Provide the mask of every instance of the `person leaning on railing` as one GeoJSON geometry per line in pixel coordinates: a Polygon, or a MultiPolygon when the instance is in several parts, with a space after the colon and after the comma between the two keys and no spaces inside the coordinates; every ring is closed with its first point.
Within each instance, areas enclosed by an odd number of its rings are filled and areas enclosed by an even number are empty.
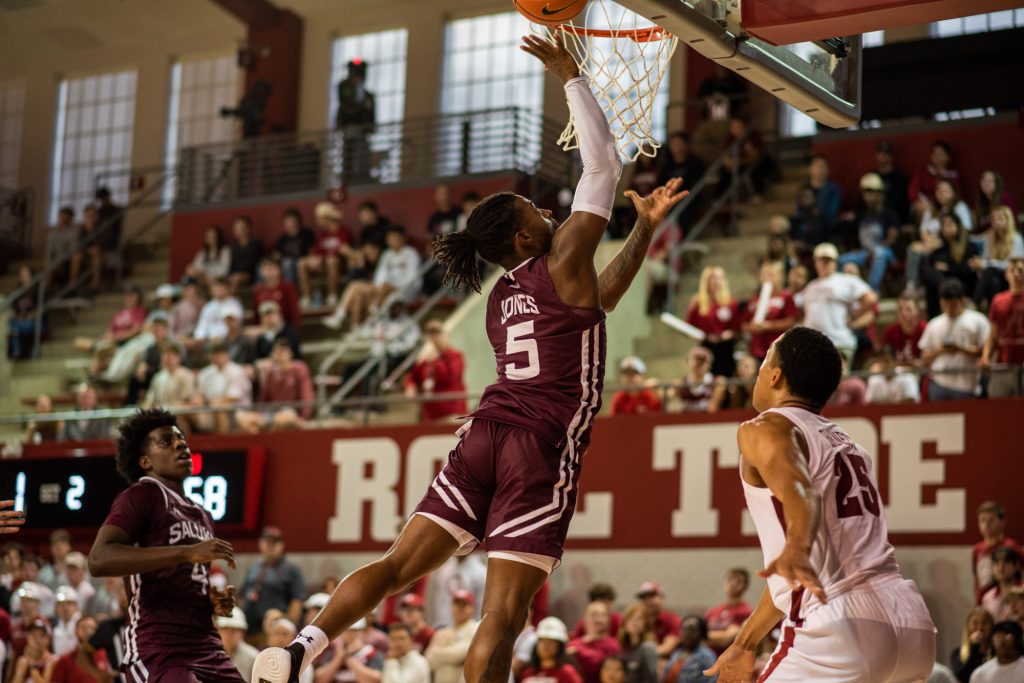
{"type": "Polygon", "coordinates": [[[988,367],[995,362],[1007,364],[1008,368],[992,371],[989,382],[988,393],[990,397],[1024,396],[1024,378],[1021,371],[1024,366],[1024,256],[1009,258],[1005,274],[1010,289],[995,295],[988,313],[991,329],[979,362],[981,367],[988,367]]]}

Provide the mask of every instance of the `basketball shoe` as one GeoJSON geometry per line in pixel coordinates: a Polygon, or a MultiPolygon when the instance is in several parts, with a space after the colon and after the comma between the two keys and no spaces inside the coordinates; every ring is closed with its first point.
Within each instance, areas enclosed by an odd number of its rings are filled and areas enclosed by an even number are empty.
{"type": "Polygon", "coordinates": [[[251,680],[255,683],[298,683],[302,661],[305,651],[301,644],[293,643],[286,648],[267,648],[259,653],[254,663],[251,680]]]}

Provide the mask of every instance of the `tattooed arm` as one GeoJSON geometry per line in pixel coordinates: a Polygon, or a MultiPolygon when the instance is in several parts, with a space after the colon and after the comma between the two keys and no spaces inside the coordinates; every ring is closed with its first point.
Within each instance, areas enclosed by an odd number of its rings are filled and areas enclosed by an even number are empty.
{"type": "Polygon", "coordinates": [[[663,186],[656,189],[647,197],[641,197],[631,190],[625,193],[633,202],[638,214],[638,218],[623,247],[599,274],[599,288],[601,305],[605,311],[613,310],[632,282],[645,258],[653,232],[662,221],[673,206],[687,196],[688,192],[679,190],[683,180],[675,177],[663,186]]]}

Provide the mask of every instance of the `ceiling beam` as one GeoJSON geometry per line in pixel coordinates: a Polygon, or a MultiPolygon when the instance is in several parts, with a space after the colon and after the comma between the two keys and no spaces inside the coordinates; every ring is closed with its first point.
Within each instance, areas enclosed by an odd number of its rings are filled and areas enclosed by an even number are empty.
{"type": "Polygon", "coordinates": [[[279,10],[269,0],[210,0],[215,4],[234,16],[253,29],[261,29],[273,26],[277,19],[279,10]]]}

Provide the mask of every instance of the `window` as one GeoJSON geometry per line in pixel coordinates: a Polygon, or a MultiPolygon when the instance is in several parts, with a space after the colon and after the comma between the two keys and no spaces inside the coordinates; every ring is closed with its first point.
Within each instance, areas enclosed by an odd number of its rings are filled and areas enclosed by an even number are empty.
{"type": "Polygon", "coordinates": [[[865,48],[881,46],[885,44],[885,30],[878,30],[862,34],[862,47],[865,48]]]}
{"type": "MultiPolygon", "coordinates": [[[[180,150],[190,147],[235,141],[238,128],[237,118],[219,116],[221,107],[235,107],[239,100],[239,76],[234,53],[220,56],[188,59],[183,59],[172,66],[171,87],[165,157],[166,168],[172,169],[176,166],[180,150]]],[[[173,175],[164,188],[164,207],[169,207],[174,198],[176,179],[173,175]]],[[[230,150],[225,148],[223,157],[230,157],[230,150]]]]}
{"type": "Polygon", "coordinates": [[[450,21],[446,26],[440,109],[444,115],[515,107],[534,112],[536,116],[512,116],[509,112],[475,116],[462,120],[449,120],[441,125],[438,156],[438,175],[448,176],[466,172],[481,172],[511,168],[518,157],[524,165],[537,161],[540,153],[540,114],[543,102],[543,67],[540,62],[519,49],[520,37],[530,32],[530,23],[515,11],[450,21]]]}
{"type": "Polygon", "coordinates": [[[129,175],[127,171],[131,164],[132,142],[137,73],[133,70],[62,80],[59,86],[56,142],[54,152],[50,222],[55,221],[59,207],[70,204],[77,212],[85,204],[92,201],[98,182],[108,187],[116,204],[126,204],[129,197],[129,175]]]}
{"type": "Polygon", "coordinates": [[[335,129],[338,104],[338,85],[347,75],[347,63],[358,59],[366,64],[366,90],[373,94],[375,109],[375,126],[364,142],[354,142],[355,146],[346,155],[342,136],[338,134],[332,148],[329,163],[334,177],[341,182],[364,182],[369,175],[378,182],[395,182],[400,180],[403,148],[405,144],[402,122],[404,118],[408,31],[402,28],[335,38],[332,48],[332,62],[329,106],[327,114],[328,126],[335,129]],[[353,169],[354,176],[342,177],[343,160],[369,165],[362,170],[353,169]]]}
{"type": "Polygon", "coordinates": [[[14,189],[18,187],[18,180],[22,131],[25,88],[20,84],[0,87],[0,187],[14,189]]]}
{"type": "Polygon", "coordinates": [[[989,13],[934,22],[931,25],[931,35],[935,37],[947,37],[1024,27],[1024,9],[1017,9],[989,13]]]}

